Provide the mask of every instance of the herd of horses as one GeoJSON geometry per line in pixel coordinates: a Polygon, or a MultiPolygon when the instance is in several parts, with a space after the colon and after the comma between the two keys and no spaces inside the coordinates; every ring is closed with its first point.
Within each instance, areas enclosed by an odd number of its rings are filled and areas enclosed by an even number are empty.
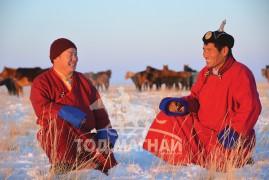
{"type": "Polygon", "coordinates": [[[193,84],[196,80],[198,73],[196,70],[194,70],[187,65],[184,65],[184,71],[179,71],[169,70],[168,65],[164,65],[162,70],[157,69],[150,66],[147,66],[145,70],[140,72],[135,73],[133,72],[128,71],[125,76],[126,79],[131,79],[135,85],[137,90],[140,91],[148,89],[152,89],[152,88],[154,84],[156,86],[156,90],[159,90],[163,84],[164,84],[167,89],[171,89],[174,87],[178,90],[182,90],[184,89],[189,90],[192,86],[193,84]]]}
{"type": "Polygon", "coordinates": [[[0,86],[5,85],[7,88],[9,94],[12,95],[16,95],[18,96],[23,95],[23,87],[26,86],[31,85],[35,77],[44,72],[48,70],[50,68],[44,69],[39,68],[41,67],[29,68],[16,68],[18,69],[8,67],[4,67],[2,72],[0,74],[0,86]]]}
{"type": "MultiPolygon", "coordinates": [[[[128,71],[125,76],[125,79],[131,79],[135,86],[138,91],[152,89],[155,84],[157,91],[162,87],[163,83],[167,89],[172,89],[173,87],[178,90],[183,90],[184,88],[188,90],[192,87],[196,80],[198,73],[196,70],[194,70],[187,65],[184,65],[184,71],[179,71],[169,70],[168,65],[164,65],[162,70],[149,66],[147,66],[145,70],[136,73],[128,71]]],[[[49,68],[43,69],[39,67],[29,68],[16,68],[4,67],[2,72],[0,74],[0,86],[5,85],[10,95],[16,95],[18,96],[23,95],[23,87],[26,86],[31,85],[34,79],[40,74],[50,69],[49,68]]],[[[95,87],[100,91],[109,90],[110,80],[112,73],[111,69],[105,71],[101,71],[96,73],[92,72],[88,72],[84,73],[85,77],[90,80],[95,87]]],[[[262,69],[262,76],[266,78],[269,83],[269,65],[267,65],[265,69],[262,69]]]]}
{"type": "MultiPolygon", "coordinates": [[[[182,91],[185,87],[185,89],[188,90],[191,88],[196,81],[199,72],[196,71],[191,68],[187,65],[184,65],[184,71],[175,71],[168,69],[168,65],[164,65],[162,70],[157,69],[150,66],[147,66],[145,70],[140,72],[135,73],[129,71],[125,74],[125,78],[128,79],[130,78],[133,82],[134,83],[137,90],[140,91],[148,89],[152,89],[153,85],[155,85],[157,90],[161,88],[162,84],[164,84],[167,89],[171,89],[174,87],[178,90],[180,90],[180,85],[182,91]]],[[[266,78],[269,83],[269,65],[266,65],[266,69],[262,69],[262,76],[266,78]]]]}
{"type": "MultiPolygon", "coordinates": [[[[39,67],[29,68],[16,68],[18,69],[8,67],[4,67],[1,73],[0,74],[0,86],[5,85],[8,91],[8,94],[11,95],[22,96],[23,94],[23,87],[31,85],[36,77],[42,73],[50,69],[50,68],[43,69],[39,67]]],[[[84,73],[84,74],[92,83],[99,91],[101,87],[102,92],[103,90],[103,85],[107,91],[109,87],[109,80],[112,74],[111,70],[106,70],[108,71],[103,71],[95,73],[90,72],[88,73],[84,73]]]]}

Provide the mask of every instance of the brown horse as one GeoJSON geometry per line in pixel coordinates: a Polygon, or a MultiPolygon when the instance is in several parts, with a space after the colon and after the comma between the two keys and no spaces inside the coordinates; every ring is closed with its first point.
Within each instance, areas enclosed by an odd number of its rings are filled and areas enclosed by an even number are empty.
{"type": "Polygon", "coordinates": [[[17,93],[14,83],[14,79],[10,78],[6,78],[0,81],[0,86],[5,85],[8,90],[8,94],[11,95],[17,95],[17,93]]]}
{"type": "Polygon", "coordinates": [[[170,89],[175,85],[176,89],[179,89],[179,82],[182,86],[181,90],[182,89],[183,90],[185,86],[185,88],[186,90],[190,88],[189,80],[191,77],[191,73],[182,71],[177,71],[169,70],[168,65],[164,65],[163,67],[163,71],[162,75],[163,81],[166,85],[167,88],[170,89]]]}
{"type": "Polygon", "coordinates": [[[162,77],[163,79],[163,71],[152,67],[151,66],[147,66],[146,68],[147,76],[147,80],[148,78],[150,88],[152,88],[152,87],[155,83],[156,87],[157,90],[160,89],[163,82],[162,79],[163,81],[162,77]]]}
{"type": "Polygon", "coordinates": [[[96,87],[97,87],[97,74],[92,72],[88,72],[84,73],[85,77],[89,80],[90,80],[91,83],[96,87]]]}
{"type": "Polygon", "coordinates": [[[16,73],[16,69],[14,68],[4,67],[1,73],[0,74],[0,78],[4,79],[7,78],[15,78],[16,73]]]}
{"type": "Polygon", "coordinates": [[[5,66],[0,74],[1,85],[5,85],[7,87],[9,95],[15,95],[19,96],[21,92],[22,95],[23,93],[23,88],[19,84],[15,78],[17,70],[14,68],[6,67],[5,66]]]}
{"type": "Polygon", "coordinates": [[[175,85],[178,90],[179,88],[179,83],[183,84],[182,85],[182,88],[186,87],[187,90],[188,86],[188,78],[192,77],[191,76],[191,73],[180,71],[178,72],[169,70],[168,67],[169,66],[164,66],[162,71],[154,68],[150,66],[147,66],[146,70],[148,73],[148,79],[151,85],[152,84],[156,84],[156,89],[158,90],[161,86],[164,83],[168,89],[170,89],[175,85]]]}
{"type": "Polygon", "coordinates": [[[131,79],[133,82],[137,90],[139,90],[139,83],[138,78],[136,74],[136,73],[129,71],[125,74],[125,79],[127,79],[131,78],[131,79]]]}
{"type": "Polygon", "coordinates": [[[148,82],[147,77],[148,75],[146,71],[137,72],[137,73],[132,72],[128,71],[125,76],[125,79],[127,79],[131,78],[133,82],[134,83],[136,88],[138,91],[142,91],[142,87],[144,87],[144,90],[146,90],[148,86],[148,82]]]}
{"type": "Polygon", "coordinates": [[[100,87],[103,92],[103,86],[105,86],[106,92],[109,88],[110,80],[112,72],[111,70],[106,70],[108,71],[102,71],[95,73],[91,72],[85,73],[83,74],[87,77],[86,78],[90,80],[95,87],[99,90],[100,90],[100,87]]]}
{"type": "Polygon", "coordinates": [[[45,69],[41,69],[40,67],[36,67],[34,68],[19,68],[16,70],[16,74],[15,77],[17,80],[17,82],[21,87],[31,85],[36,77],[42,73],[48,70],[49,70],[49,68],[45,69]]]}
{"type": "Polygon", "coordinates": [[[97,76],[98,88],[100,87],[102,90],[103,92],[103,84],[105,87],[106,91],[108,90],[110,82],[110,77],[111,79],[112,71],[110,70],[106,70],[108,71],[103,71],[97,72],[97,76]]]}

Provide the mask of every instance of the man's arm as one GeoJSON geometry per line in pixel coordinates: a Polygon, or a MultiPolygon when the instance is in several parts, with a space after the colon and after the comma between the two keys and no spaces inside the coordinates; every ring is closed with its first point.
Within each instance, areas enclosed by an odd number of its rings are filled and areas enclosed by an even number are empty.
{"type": "Polygon", "coordinates": [[[256,83],[254,77],[252,73],[249,69],[245,67],[246,68],[242,68],[238,75],[233,81],[231,86],[231,90],[233,94],[234,106],[233,111],[232,109],[231,124],[231,128],[233,129],[239,134],[244,137],[246,137],[252,130],[257,121],[261,111],[261,104],[259,99],[259,95],[257,91],[256,83]]]}
{"type": "Polygon", "coordinates": [[[39,124],[45,124],[49,122],[54,119],[58,118],[59,117],[69,123],[73,126],[77,128],[80,128],[86,117],[86,113],[75,107],[61,104],[53,101],[49,99],[49,94],[48,89],[50,89],[45,87],[49,84],[41,81],[34,81],[31,88],[30,100],[31,100],[34,110],[38,118],[39,124]]]}
{"type": "Polygon", "coordinates": [[[46,84],[36,80],[37,81],[34,81],[31,87],[30,100],[34,109],[35,113],[37,116],[39,120],[45,121],[49,121],[55,118],[57,118],[57,115],[59,111],[63,106],[62,104],[56,103],[49,99],[49,92],[47,91],[46,84]]]}

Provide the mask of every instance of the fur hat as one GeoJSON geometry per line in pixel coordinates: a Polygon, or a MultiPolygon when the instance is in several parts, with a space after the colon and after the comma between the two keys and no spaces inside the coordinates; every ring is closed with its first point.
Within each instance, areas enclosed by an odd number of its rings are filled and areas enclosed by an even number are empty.
{"type": "Polygon", "coordinates": [[[69,40],[64,38],[61,38],[56,40],[51,44],[50,51],[50,59],[53,64],[53,60],[57,58],[61,53],[70,48],[74,48],[77,49],[75,45],[72,41],[69,40]]]}
{"type": "Polygon", "coordinates": [[[228,46],[228,48],[232,48],[234,45],[234,40],[233,36],[230,35],[225,32],[224,31],[224,25],[226,24],[226,20],[224,20],[221,25],[219,29],[216,31],[208,31],[203,37],[203,42],[206,43],[214,43],[226,46],[228,46]]]}

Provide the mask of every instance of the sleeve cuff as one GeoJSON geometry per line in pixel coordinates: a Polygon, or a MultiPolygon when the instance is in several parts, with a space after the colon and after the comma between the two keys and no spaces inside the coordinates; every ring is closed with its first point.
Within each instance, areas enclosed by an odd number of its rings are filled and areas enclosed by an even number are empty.
{"type": "Polygon", "coordinates": [[[159,106],[159,109],[165,113],[166,115],[171,116],[182,116],[187,114],[188,110],[188,105],[186,101],[184,99],[180,98],[171,97],[167,97],[163,99],[162,100],[159,106]],[[180,102],[184,107],[184,112],[179,113],[175,113],[171,112],[168,110],[168,106],[171,101],[173,101],[180,102]]]}
{"type": "Polygon", "coordinates": [[[117,139],[118,139],[118,135],[116,130],[111,128],[104,128],[106,129],[101,129],[97,130],[96,138],[99,139],[107,139],[110,143],[111,148],[113,148],[115,144],[117,139]]]}
{"type": "Polygon", "coordinates": [[[218,135],[217,137],[219,142],[221,143],[219,144],[222,144],[224,148],[231,149],[236,149],[238,145],[238,142],[239,136],[236,131],[235,131],[231,128],[228,126],[222,130],[218,135]]]}
{"type": "Polygon", "coordinates": [[[74,126],[74,127],[79,128],[80,128],[82,124],[82,120],[87,117],[86,113],[85,113],[79,109],[75,107],[66,105],[67,106],[64,106],[59,110],[58,115],[60,117],[74,126]]]}

